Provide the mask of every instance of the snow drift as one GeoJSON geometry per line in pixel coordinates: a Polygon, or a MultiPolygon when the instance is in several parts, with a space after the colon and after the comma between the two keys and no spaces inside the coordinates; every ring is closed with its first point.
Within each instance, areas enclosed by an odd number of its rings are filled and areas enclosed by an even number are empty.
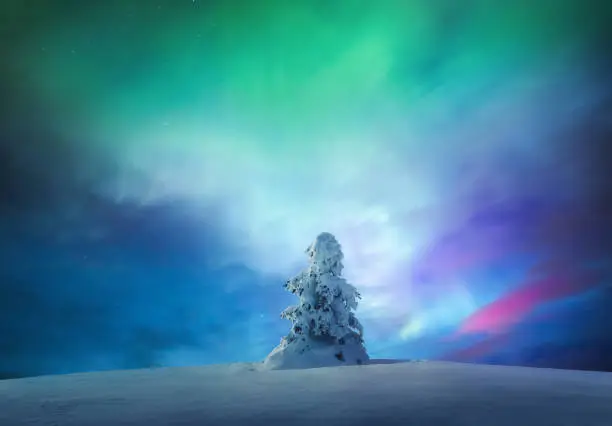
{"type": "Polygon", "coordinates": [[[469,426],[612,426],[612,374],[513,367],[486,366],[437,362],[386,363],[370,365],[275,371],[260,371],[261,364],[245,364],[77,374],[0,381],[0,426],[40,425],[73,426],[164,426],[168,425],[199,426],[275,425],[289,422],[292,426],[335,425],[469,426]]]}

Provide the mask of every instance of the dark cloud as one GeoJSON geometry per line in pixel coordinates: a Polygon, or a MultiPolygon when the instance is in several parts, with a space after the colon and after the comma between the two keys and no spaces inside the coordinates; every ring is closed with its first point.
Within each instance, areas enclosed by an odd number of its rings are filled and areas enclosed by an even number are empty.
{"type": "Polygon", "coordinates": [[[559,152],[559,169],[565,171],[569,177],[566,187],[560,185],[550,190],[566,195],[567,203],[551,213],[541,225],[534,244],[544,246],[546,250],[556,253],[558,259],[570,264],[586,266],[594,261],[599,262],[612,259],[612,172],[609,165],[612,160],[612,91],[609,95],[604,93],[602,101],[589,112],[586,119],[576,122],[567,133],[559,135],[559,139],[571,141],[565,145],[570,148],[564,152],[559,152]]]}
{"type": "Polygon", "coordinates": [[[114,173],[114,167],[103,154],[87,146],[87,141],[72,139],[62,133],[59,126],[56,112],[42,103],[31,92],[26,78],[22,78],[22,70],[9,68],[0,75],[0,94],[3,100],[0,104],[0,214],[28,213],[44,210],[48,212],[63,208],[73,199],[86,200],[99,183],[114,173]]]}
{"type": "Polygon", "coordinates": [[[263,286],[268,281],[242,265],[226,264],[234,248],[224,238],[219,221],[223,211],[219,206],[199,205],[176,199],[167,199],[148,205],[107,197],[102,189],[116,178],[116,166],[84,137],[73,139],[61,132],[53,113],[29,93],[27,82],[18,85],[16,75],[5,75],[0,80],[1,98],[12,102],[0,104],[0,256],[3,260],[0,264],[0,377],[4,378],[100,369],[148,367],[162,363],[176,351],[187,349],[199,352],[203,362],[223,362],[222,346],[244,345],[245,331],[252,313],[268,308],[271,298],[263,286]]]}
{"type": "Polygon", "coordinates": [[[221,345],[244,345],[245,331],[253,312],[268,310],[272,292],[279,292],[277,287],[264,286],[269,280],[244,267],[236,265],[223,266],[210,261],[228,247],[209,224],[187,219],[181,214],[183,207],[136,207],[108,203],[105,207],[107,221],[101,221],[99,213],[90,212],[69,241],[50,239],[48,234],[34,237],[24,232],[2,241],[0,251],[7,262],[2,264],[0,281],[0,374],[13,377],[50,373],[115,368],[136,368],[160,364],[175,351],[187,349],[202,352],[203,362],[221,362],[221,345]],[[87,228],[82,226],[93,226],[104,229],[103,237],[87,239],[87,228]],[[185,245],[180,244],[180,235],[184,235],[185,245]],[[136,221],[124,217],[141,219],[136,221]]]}

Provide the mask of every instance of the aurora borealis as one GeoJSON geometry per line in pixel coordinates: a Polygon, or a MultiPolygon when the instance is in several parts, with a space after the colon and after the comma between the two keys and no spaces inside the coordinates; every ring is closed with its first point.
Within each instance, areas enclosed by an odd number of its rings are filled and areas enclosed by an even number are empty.
{"type": "Polygon", "coordinates": [[[102,369],[262,360],[289,327],[278,315],[292,300],[280,285],[305,264],[304,249],[322,230],[334,233],[345,249],[347,278],[364,294],[358,314],[365,328],[367,348],[373,357],[441,359],[612,370],[612,286],[612,160],[611,9],[602,1],[494,1],[408,0],[404,1],[198,0],[107,1],[97,4],[67,0],[6,0],[0,5],[1,45],[0,184],[0,375],[6,377],[102,369]]]}

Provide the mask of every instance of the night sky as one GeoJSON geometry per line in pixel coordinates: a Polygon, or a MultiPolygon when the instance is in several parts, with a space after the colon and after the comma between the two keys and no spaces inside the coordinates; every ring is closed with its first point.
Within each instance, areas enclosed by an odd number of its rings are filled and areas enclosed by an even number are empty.
{"type": "Polygon", "coordinates": [[[95,370],[252,361],[263,359],[291,326],[278,313],[295,300],[281,286],[305,264],[304,248],[322,231],[333,232],[345,249],[346,276],[364,294],[358,313],[373,358],[421,358],[612,371],[612,52],[612,8],[606,1],[306,0],[104,0],[1,0],[0,19],[0,378],[95,370]]]}

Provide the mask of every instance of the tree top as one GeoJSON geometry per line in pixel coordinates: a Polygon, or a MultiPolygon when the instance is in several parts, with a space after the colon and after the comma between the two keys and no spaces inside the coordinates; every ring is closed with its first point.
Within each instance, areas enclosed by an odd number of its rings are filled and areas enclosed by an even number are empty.
{"type": "Polygon", "coordinates": [[[343,268],[342,262],[344,255],[343,255],[341,246],[333,234],[327,232],[323,232],[317,236],[315,240],[306,250],[312,264],[317,264],[321,269],[330,270],[339,276],[343,268]]]}

